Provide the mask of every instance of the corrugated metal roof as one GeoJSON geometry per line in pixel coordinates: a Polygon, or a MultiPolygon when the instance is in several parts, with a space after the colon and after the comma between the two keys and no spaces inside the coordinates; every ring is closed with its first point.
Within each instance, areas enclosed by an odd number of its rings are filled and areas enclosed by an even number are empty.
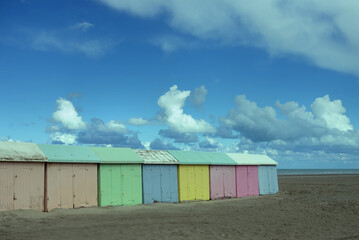
{"type": "Polygon", "coordinates": [[[232,159],[224,153],[218,152],[203,152],[189,151],[185,151],[169,150],[171,151],[167,151],[172,155],[178,160],[180,164],[194,164],[199,165],[197,164],[208,165],[237,165],[237,163],[232,159]]]}
{"type": "Polygon", "coordinates": [[[269,157],[265,155],[252,154],[238,153],[227,153],[227,155],[233,159],[239,165],[277,165],[278,163],[269,157]]]}
{"type": "Polygon", "coordinates": [[[39,147],[44,153],[49,160],[49,162],[60,162],[83,163],[98,163],[99,159],[94,155],[92,151],[90,151],[89,147],[79,146],[54,145],[42,144],[38,144],[39,147]]]}
{"type": "Polygon", "coordinates": [[[143,163],[143,161],[132,149],[128,148],[115,148],[95,147],[90,147],[91,151],[99,158],[101,163],[143,163]]]}
{"type": "Polygon", "coordinates": [[[44,154],[39,148],[36,144],[32,143],[7,142],[0,142],[0,161],[28,161],[47,162],[48,160],[44,154]]]}
{"type": "Polygon", "coordinates": [[[179,164],[178,160],[172,156],[169,152],[160,150],[135,150],[136,154],[143,160],[145,164],[179,164]]]}

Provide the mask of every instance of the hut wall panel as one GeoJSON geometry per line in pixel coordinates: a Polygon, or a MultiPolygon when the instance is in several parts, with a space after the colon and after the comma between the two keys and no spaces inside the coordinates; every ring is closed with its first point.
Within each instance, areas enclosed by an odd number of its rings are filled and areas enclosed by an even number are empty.
{"type": "Polygon", "coordinates": [[[269,184],[268,171],[268,166],[259,166],[258,169],[259,188],[259,194],[261,195],[270,194],[269,184]]]}
{"type": "Polygon", "coordinates": [[[224,198],[224,185],[223,168],[222,168],[219,166],[210,166],[210,197],[211,199],[215,199],[224,198]]]}
{"type": "Polygon", "coordinates": [[[122,204],[125,205],[132,205],[141,204],[142,202],[142,184],[141,167],[138,163],[138,165],[121,165],[121,180],[123,188],[122,189],[122,204]]]}
{"type": "Polygon", "coordinates": [[[269,191],[270,194],[274,194],[278,192],[278,185],[277,170],[275,166],[267,166],[268,175],[269,191]]]}
{"type": "Polygon", "coordinates": [[[209,165],[179,165],[178,168],[178,175],[179,197],[179,201],[194,200],[209,200],[210,195],[209,192],[209,165]]]}
{"type": "Polygon", "coordinates": [[[257,196],[259,195],[259,191],[258,174],[258,166],[248,166],[248,196],[257,196]]]}
{"type": "Polygon", "coordinates": [[[237,197],[244,197],[248,196],[248,167],[246,166],[236,166],[236,181],[237,193],[237,197]]]}
{"type": "Polygon", "coordinates": [[[195,181],[197,184],[198,188],[196,188],[196,200],[208,200],[210,199],[209,190],[209,166],[195,166],[195,174],[196,178],[195,181]]]}
{"type": "Polygon", "coordinates": [[[43,210],[44,190],[44,163],[33,163],[11,162],[0,162],[0,182],[2,187],[0,189],[0,210],[28,209],[43,210]]]}
{"type": "Polygon", "coordinates": [[[169,179],[170,187],[170,201],[173,202],[177,202],[179,201],[178,192],[178,182],[177,169],[177,165],[175,166],[171,166],[169,167],[170,171],[169,170],[169,175],[170,181],[169,179]]]}
{"type": "Polygon", "coordinates": [[[156,201],[161,202],[178,202],[178,194],[177,171],[177,165],[143,165],[143,194],[144,203],[152,203],[156,201]]]}
{"type": "Polygon", "coordinates": [[[48,163],[47,172],[47,198],[48,210],[56,208],[74,208],[92,206],[97,206],[97,168],[96,164],[83,164],[61,163],[48,163]]]}
{"type": "Polygon", "coordinates": [[[49,163],[47,169],[47,205],[48,210],[56,208],[73,208],[73,194],[72,171],[72,164],[49,163]]]}
{"type": "Polygon", "coordinates": [[[101,164],[99,168],[100,175],[99,184],[99,189],[100,206],[115,205],[133,205],[142,203],[142,187],[141,164],[101,164]]]}
{"type": "Polygon", "coordinates": [[[100,165],[99,170],[99,205],[101,206],[114,205],[121,205],[122,201],[121,188],[119,187],[121,183],[121,170],[119,165],[109,165],[105,164],[107,165],[100,165]]]}
{"type": "Polygon", "coordinates": [[[223,166],[224,178],[224,197],[229,198],[236,197],[236,191],[235,172],[235,166],[223,166]]]}
{"type": "Polygon", "coordinates": [[[159,166],[151,165],[143,165],[143,202],[146,204],[152,203],[156,201],[161,201],[161,187],[160,170],[159,166]]]}
{"type": "Polygon", "coordinates": [[[74,208],[83,207],[96,206],[98,205],[97,196],[97,164],[74,164],[73,168],[74,184],[74,208]]]}
{"type": "Polygon", "coordinates": [[[163,165],[159,165],[158,168],[159,168],[160,182],[159,188],[160,196],[160,201],[163,202],[171,202],[171,185],[170,170],[169,166],[163,165]]]}
{"type": "Polygon", "coordinates": [[[237,197],[243,197],[259,195],[258,176],[258,167],[256,166],[236,166],[236,173],[237,193],[237,197]]]}

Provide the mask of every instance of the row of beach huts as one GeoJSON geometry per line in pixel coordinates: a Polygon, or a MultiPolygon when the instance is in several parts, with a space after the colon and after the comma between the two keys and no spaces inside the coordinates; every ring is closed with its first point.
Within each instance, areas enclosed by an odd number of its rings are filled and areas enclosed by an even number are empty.
{"type": "Polygon", "coordinates": [[[158,202],[179,202],[191,200],[202,200],[243,197],[277,193],[278,189],[276,162],[267,156],[246,154],[232,153],[181,151],[137,150],[126,148],[116,148],[73,146],[10,142],[0,142],[0,210],[31,209],[46,211],[57,208],[74,208],[95,206],[148,204],[158,202]]]}

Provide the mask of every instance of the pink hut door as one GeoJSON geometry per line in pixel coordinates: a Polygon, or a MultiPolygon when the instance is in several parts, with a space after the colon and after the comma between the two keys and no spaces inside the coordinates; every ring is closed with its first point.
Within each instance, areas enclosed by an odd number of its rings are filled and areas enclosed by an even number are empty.
{"type": "Polygon", "coordinates": [[[235,166],[223,166],[224,190],[224,197],[228,198],[232,198],[236,197],[236,189],[235,170],[235,166]]]}
{"type": "Polygon", "coordinates": [[[248,195],[251,196],[257,196],[259,195],[259,191],[258,174],[258,166],[248,166],[248,195]]]}
{"type": "Polygon", "coordinates": [[[248,196],[248,179],[247,175],[248,167],[246,166],[236,166],[236,181],[237,193],[237,197],[244,197],[248,196]]]}
{"type": "Polygon", "coordinates": [[[210,198],[212,199],[216,199],[223,198],[224,196],[224,188],[223,175],[223,171],[222,167],[218,166],[210,166],[210,198]]]}

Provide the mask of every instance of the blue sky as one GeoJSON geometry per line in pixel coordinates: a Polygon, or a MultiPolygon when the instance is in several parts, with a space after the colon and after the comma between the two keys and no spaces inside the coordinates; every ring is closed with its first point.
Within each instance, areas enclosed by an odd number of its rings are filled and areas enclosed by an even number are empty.
{"type": "Polygon", "coordinates": [[[205,2],[201,1],[123,0],[46,1],[25,0],[21,1],[1,1],[0,6],[0,105],[1,112],[0,141],[31,141],[39,143],[75,144],[155,149],[178,149],[204,151],[244,152],[266,154],[280,163],[279,168],[359,168],[359,32],[354,23],[359,21],[359,3],[355,0],[342,2],[318,0],[304,0],[297,3],[275,0],[251,3],[233,0],[205,2]]]}

